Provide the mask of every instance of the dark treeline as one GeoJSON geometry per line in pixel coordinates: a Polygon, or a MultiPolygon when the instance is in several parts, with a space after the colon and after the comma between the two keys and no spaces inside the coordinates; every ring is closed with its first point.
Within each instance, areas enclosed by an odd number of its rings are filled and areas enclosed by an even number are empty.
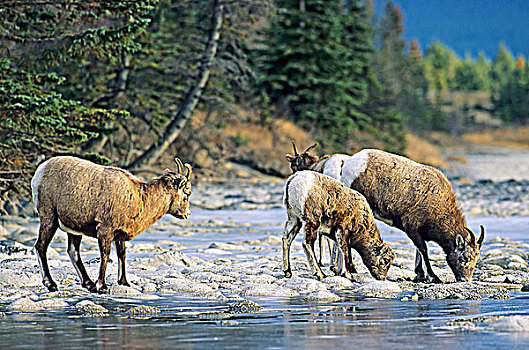
{"type": "MultiPolygon", "coordinates": [[[[0,195],[27,191],[34,168],[42,159],[59,154],[77,154],[101,163],[108,162],[132,169],[139,169],[154,163],[180,135],[195,110],[222,115],[231,114],[239,108],[248,109],[266,124],[272,117],[289,119],[304,127],[327,149],[348,147],[348,140],[369,135],[372,144],[397,153],[405,152],[407,131],[450,130],[451,118],[443,107],[446,92],[482,91],[490,95],[489,112],[505,122],[526,123],[529,113],[529,70],[522,55],[515,59],[502,44],[492,62],[481,54],[477,59],[461,58],[440,43],[433,43],[422,52],[417,42],[408,43],[403,38],[402,13],[391,1],[386,1],[385,12],[377,17],[370,1],[316,0],[258,0],[236,1],[219,0],[65,1],[6,1],[0,3],[0,195]]],[[[210,124],[208,128],[222,128],[220,124],[210,124]]]]}

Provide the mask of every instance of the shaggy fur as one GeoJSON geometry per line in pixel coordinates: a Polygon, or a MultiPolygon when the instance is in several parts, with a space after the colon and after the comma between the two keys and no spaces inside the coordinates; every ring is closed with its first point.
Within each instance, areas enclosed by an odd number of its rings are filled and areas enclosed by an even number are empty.
{"type": "Polygon", "coordinates": [[[119,260],[119,284],[128,285],[125,274],[125,242],[132,239],[167,213],[181,219],[186,219],[190,214],[189,199],[191,193],[190,166],[186,164],[188,171],[187,176],[172,171],[166,170],[162,176],[146,182],[119,168],[97,165],[88,161],[72,157],[55,157],[40,165],[32,181],[33,198],[40,218],[39,236],[36,245],[44,284],[50,291],[57,290],[57,286],[50,276],[46,258],[46,250],[58,227],[68,233],[68,253],[82,281],[82,285],[92,291],[106,290],[105,274],[111,243],[115,242],[119,260]],[[101,256],[101,266],[97,284],[93,283],[88,276],[79,255],[79,247],[83,235],[98,238],[101,256]]]}
{"type": "Polygon", "coordinates": [[[364,197],[359,193],[346,187],[339,182],[329,177],[310,171],[301,171],[291,176],[287,181],[284,193],[284,202],[287,209],[288,218],[285,228],[283,239],[283,269],[286,277],[291,277],[290,256],[290,246],[304,222],[305,234],[303,245],[310,267],[320,280],[325,277],[316,261],[314,250],[314,244],[320,227],[328,229],[326,234],[332,239],[336,241],[344,256],[346,273],[346,277],[351,278],[351,273],[356,272],[353,262],[351,249],[357,250],[366,266],[374,277],[381,280],[385,279],[388,270],[395,256],[388,244],[383,243],[374,220],[371,210],[364,197]]]}
{"type": "MultiPolygon", "coordinates": [[[[366,198],[376,217],[406,232],[418,249],[416,260],[416,281],[424,281],[441,282],[432,269],[428,258],[426,241],[433,241],[440,245],[446,254],[447,262],[454,274],[457,281],[470,281],[484,238],[484,229],[481,225],[481,235],[478,241],[472,231],[466,227],[465,220],[451,185],[441,172],[431,167],[414,162],[404,157],[378,150],[365,149],[359,152],[345,161],[342,170],[341,182],[363,194],[366,198]],[[423,260],[426,267],[427,276],[423,267],[423,260]]],[[[308,169],[316,170],[320,161],[316,156],[301,154],[296,157],[304,159],[291,159],[298,164],[303,164],[308,169]],[[310,162],[316,160],[315,164],[310,162]]],[[[301,166],[296,169],[302,170],[301,166]]]]}

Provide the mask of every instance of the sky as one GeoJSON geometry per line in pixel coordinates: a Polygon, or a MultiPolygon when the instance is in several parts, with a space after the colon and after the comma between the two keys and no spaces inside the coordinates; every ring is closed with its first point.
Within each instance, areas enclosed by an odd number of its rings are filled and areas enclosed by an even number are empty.
{"type": "MultiPolygon", "coordinates": [[[[450,47],[459,55],[463,56],[467,53],[474,57],[482,50],[488,58],[493,58],[496,54],[499,42],[504,42],[514,55],[521,54],[528,58],[529,52],[529,0],[393,0],[394,4],[400,6],[404,15],[405,38],[409,41],[414,38],[418,39],[423,51],[433,40],[438,40],[450,47]]],[[[376,9],[378,13],[382,13],[387,0],[375,0],[376,9]]]]}

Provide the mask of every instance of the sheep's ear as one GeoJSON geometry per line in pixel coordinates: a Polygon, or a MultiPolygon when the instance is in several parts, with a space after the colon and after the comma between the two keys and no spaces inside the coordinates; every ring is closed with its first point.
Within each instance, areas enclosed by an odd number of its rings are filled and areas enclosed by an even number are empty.
{"type": "Polygon", "coordinates": [[[289,154],[287,154],[286,157],[287,161],[292,162],[296,157],[289,154]]]}
{"type": "Polygon", "coordinates": [[[464,250],[465,246],[464,240],[462,236],[459,233],[456,237],[455,244],[456,249],[462,251],[464,250]]]}

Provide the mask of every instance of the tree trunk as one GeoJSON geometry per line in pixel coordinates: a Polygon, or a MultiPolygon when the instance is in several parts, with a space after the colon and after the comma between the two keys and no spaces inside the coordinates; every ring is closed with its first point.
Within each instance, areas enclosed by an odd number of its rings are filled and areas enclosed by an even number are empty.
{"type": "Polygon", "coordinates": [[[200,99],[209,77],[211,67],[217,51],[223,16],[223,6],[219,0],[214,0],[213,9],[212,22],[207,45],[202,57],[198,75],[196,82],[190,89],[182,105],[167,127],[165,132],[158,143],[153,144],[139,157],[134,162],[128,166],[128,169],[136,170],[146,165],[150,165],[157,161],[160,157],[176,139],[187,122],[192,117],[193,111],[200,99]]]}

